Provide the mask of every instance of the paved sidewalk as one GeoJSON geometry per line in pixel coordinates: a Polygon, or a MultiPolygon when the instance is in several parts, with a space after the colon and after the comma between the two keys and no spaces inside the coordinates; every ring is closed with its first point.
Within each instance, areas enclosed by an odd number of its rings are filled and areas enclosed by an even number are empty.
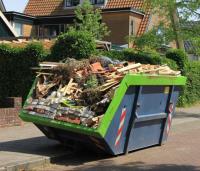
{"type": "MultiPolygon", "coordinates": [[[[69,159],[71,153],[69,149],[65,148],[55,141],[49,140],[33,125],[29,123],[23,126],[19,127],[5,128],[0,128],[0,171],[11,170],[23,169],[27,170],[36,166],[43,166],[49,163],[53,160],[57,160],[60,159],[65,158],[69,159]]],[[[175,140],[172,138],[176,138],[176,135],[173,136],[173,134],[179,134],[187,132],[191,132],[193,134],[189,135],[183,135],[186,137],[188,136],[188,141],[192,141],[192,137],[196,137],[196,134],[200,135],[200,106],[197,106],[190,109],[178,109],[176,117],[173,121],[173,124],[172,136],[170,136],[169,143],[174,141],[174,147],[178,143],[176,139],[175,140]]],[[[138,151],[141,153],[141,157],[149,150],[138,151]]],[[[159,157],[159,153],[162,153],[162,147],[159,152],[152,154],[159,157]]],[[[198,146],[199,144],[195,144],[197,140],[193,140],[194,142],[193,147],[194,145],[198,146]]],[[[131,153],[128,157],[134,156],[135,153],[131,153]]],[[[151,148],[150,151],[154,151],[157,147],[155,148],[151,148]]],[[[92,159],[97,159],[95,157],[91,155],[92,159]]],[[[180,159],[176,162],[181,162],[181,156],[180,159]]],[[[198,143],[200,142],[200,137],[199,135],[198,143]]],[[[82,157],[87,159],[87,155],[82,157]]],[[[83,160],[79,158],[80,154],[78,154],[78,159],[83,160]]],[[[187,148],[193,148],[188,146],[187,148]]],[[[184,149],[179,148],[183,151],[184,149]]],[[[173,147],[173,142],[171,146],[173,147]]],[[[166,148],[164,146],[163,150],[166,148]]],[[[184,139],[181,141],[185,141],[184,139]]],[[[200,158],[199,161],[200,164],[200,158]]]]}
{"type": "Polygon", "coordinates": [[[33,124],[27,123],[25,125],[20,127],[0,128],[0,171],[9,170],[17,170],[27,168],[32,168],[38,165],[45,165],[49,163],[53,160],[66,155],[70,152],[68,150],[59,144],[58,142],[47,139],[33,124]]]}

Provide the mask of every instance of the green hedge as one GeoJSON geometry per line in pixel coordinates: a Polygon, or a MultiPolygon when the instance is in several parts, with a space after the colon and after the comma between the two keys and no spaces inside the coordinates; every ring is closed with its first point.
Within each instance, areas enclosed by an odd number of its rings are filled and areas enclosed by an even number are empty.
{"type": "Polygon", "coordinates": [[[171,68],[176,70],[178,67],[175,61],[171,59],[169,59],[164,56],[162,56],[158,53],[153,51],[149,52],[146,52],[136,51],[133,49],[128,49],[121,51],[111,50],[113,51],[103,52],[102,56],[103,55],[107,56],[113,59],[138,62],[143,64],[147,64],[158,65],[166,64],[171,67],[171,68]]]}
{"type": "Polygon", "coordinates": [[[189,62],[187,66],[186,72],[185,76],[186,74],[187,79],[187,83],[182,94],[180,99],[179,100],[179,106],[185,106],[194,104],[200,101],[200,62],[189,62]]]}
{"type": "Polygon", "coordinates": [[[0,98],[11,97],[12,97],[16,96],[25,98],[27,95],[30,88],[35,77],[34,71],[33,73],[30,68],[33,67],[38,66],[38,62],[44,59],[45,55],[44,50],[42,45],[38,43],[31,43],[33,44],[29,44],[24,48],[14,48],[8,45],[2,44],[0,46],[0,98]]]}
{"type": "Polygon", "coordinates": [[[51,61],[60,61],[68,57],[78,59],[84,58],[88,58],[93,54],[95,53],[96,49],[96,45],[94,37],[90,33],[86,31],[81,31],[71,30],[66,33],[60,35],[57,40],[53,46],[51,50],[51,55],[49,56],[51,61]]]}
{"type": "Polygon", "coordinates": [[[182,50],[178,49],[171,49],[173,50],[169,50],[166,54],[166,56],[168,59],[172,59],[173,60],[177,63],[178,67],[179,70],[183,72],[182,73],[184,76],[186,73],[186,71],[188,63],[188,57],[186,53],[182,50]]]}

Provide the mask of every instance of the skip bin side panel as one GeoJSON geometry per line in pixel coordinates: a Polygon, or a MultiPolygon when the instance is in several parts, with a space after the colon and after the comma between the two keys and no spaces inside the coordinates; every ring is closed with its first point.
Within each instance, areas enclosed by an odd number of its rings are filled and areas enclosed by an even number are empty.
{"type": "Polygon", "coordinates": [[[139,108],[137,108],[137,113],[139,117],[141,116],[145,117],[146,116],[158,114],[163,113],[165,113],[166,103],[167,105],[167,100],[169,95],[169,91],[170,87],[168,86],[143,86],[143,88],[140,96],[138,101],[139,105],[139,108]]]}
{"type": "Polygon", "coordinates": [[[132,130],[131,135],[129,140],[128,151],[131,151],[147,147],[159,144],[159,141],[161,132],[162,124],[162,120],[157,119],[155,120],[146,121],[140,122],[136,122],[132,130]]]}
{"type": "Polygon", "coordinates": [[[120,104],[108,129],[105,138],[104,136],[105,140],[112,151],[113,154],[116,155],[124,153],[124,149],[126,136],[128,125],[131,115],[135,98],[136,91],[136,87],[132,86],[130,86],[126,92],[120,104]]]}
{"type": "Polygon", "coordinates": [[[166,107],[168,99],[170,87],[168,86],[143,86],[141,94],[139,95],[138,102],[137,101],[138,105],[136,112],[137,115],[135,123],[132,128],[130,137],[128,145],[128,151],[130,151],[155,145],[159,144],[160,138],[162,132],[163,122],[167,115],[165,112],[166,107]]]}

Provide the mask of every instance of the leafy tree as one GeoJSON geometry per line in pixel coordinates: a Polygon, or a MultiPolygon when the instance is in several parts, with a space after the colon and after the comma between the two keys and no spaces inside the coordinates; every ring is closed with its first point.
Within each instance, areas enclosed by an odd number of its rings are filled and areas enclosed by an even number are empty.
{"type": "Polygon", "coordinates": [[[155,27],[149,31],[140,36],[141,37],[133,36],[129,37],[129,41],[133,42],[137,47],[138,48],[142,50],[149,49],[157,49],[163,46],[164,45],[166,45],[173,40],[174,36],[173,36],[171,28],[165,28],[163,24],[158,25],[160,26],[155,27]]]}
{"type": "Polygon", "coordinates": [[[194,46],[194,52],[193,53],[200,57],[200,37],[199,37],[192,39],[192,43],[194,46]]]}
{"type": "Polygon", "coordinates": [[[102,19],[101,13],[100,9],[94,9],[89,0],[84,0],[83,3],[76,8],[75,13],[76,17],[75,22],[75,29],[78,30],[87,31],[91,33],[94,37],[96,39],[100,40],[105,36],[109,35],[108,27],[104,24],[106,23],[101,23],[102,19]]]}
{"type": "Polygon", "coordinates": [[[189,39],[190,37],[199,36],[200,32],[199,33],[199,28],[193,29],[190,28],[192,27],[187,27],[188,23],[190,23],[191,18],[196,18],[196,20],[200,19],[200,11],[199,13],[200,7],[200,1],[198,0],[193,0],[189,1],[183,0],[145,0],[145,4],[147,5],[151,5],[153,9],[153,11],[160,14],[160,16],[165,16],[166,20],[166,24],[169,28],[173,28],[172,29],[175,39],[177,47],[180,48],[184,49],[183,40],[184,39],[189,39]]]}

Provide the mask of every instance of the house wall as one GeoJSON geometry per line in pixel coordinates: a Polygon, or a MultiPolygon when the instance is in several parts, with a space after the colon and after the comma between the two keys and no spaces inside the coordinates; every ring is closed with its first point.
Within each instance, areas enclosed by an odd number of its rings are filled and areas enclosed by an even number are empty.
{"type": "Polygon", "coordinates": [[[31,37],[31,36],[35,37],[36,35],[36,26],[29,24],[23,24],[23,36],[26,37],[31,37]]]}
{"type": "Polygon", "coordinates": [[[135,14],[128,12],[116,12],[114,13],[103,13],[102,16],[102,22],[106,24],[108,27],[110,31],[110,35],[106,37],[105,38],[106,41],[109,41],[113,43],[114,44],[122,45],[123,44],[127,44],[127,39],[125,38],[131,34],[130,25],[132,19],[134,21],[134,25],[135,33],[136,33],[139,27],[139,25],[141,21],[141,16],[137,14],[135,14]]]}
{"type": "Polygon", "coordinates": [[[138,31],[139,27],[143,17],[142,15],[131,13],[129,16],[129,35],[131,35],[131,21],[134,21],[134,35],[136,35],[138,31]]]}
{"type": "MultiPolygon", "coordinates": [[[[163,22],[167,25],[168,25],[167,22],[168,24],[167,18],[165,16],[161,16],[157,14],[153,14],[152,16],[151,14],[151,20],[150,18],[149,24],[147,30],[150,30],[154,27],[159,25],[161,23],[159,22],[163,22]]],[[[177,48],[176,43],[175,41],[172,42],[171,43],[170,41],[169,46],[173,48],[177,48]]]]}

